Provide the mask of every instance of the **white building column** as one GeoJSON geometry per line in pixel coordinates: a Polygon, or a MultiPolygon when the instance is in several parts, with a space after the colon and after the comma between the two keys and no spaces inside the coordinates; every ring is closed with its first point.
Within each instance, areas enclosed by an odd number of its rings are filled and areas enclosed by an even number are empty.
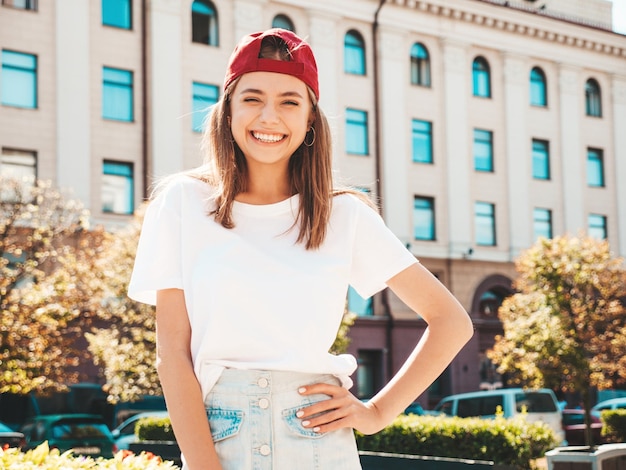
{"type": "Polygon", "coordinates": [[[88,209],[92,209],[91,200],[91,140],[90,86],[92,82],[90,76],[90,34],[89,29],[92,3],[81,0],[57,0],[55,6],[56,18],[56,64],[57,162],[57,185],[61,188],[70,188],[74,191],[72,197],[82,201],[88,209]]]}
{"type": "Polygon", "coordinates": [[[411,230],[412,199],[409,195],[407,177],[407,167],[410,151],[408,145],[410,141],[407,137],[407,132],[410,128],[409,123],[405,122],[407,97],[407,57],[402,35],[385,28],[379,29],[378,54],[380,116],[380,157],[382,161],[382,191],[383,213],[386,223],[399,239],[405,243],[412,241],[411,230]]]}
{"type": "Polygon", "coordinates": [[[268,29],[271,26],[264,23],[265,16],[263,12],[263,8],[267,2],[266,0],[257,1],[239,0],[234,1],[234,17],[235,23],[234,28],[235,32],[234,39],[236,45],[242,37],[255,32],[268,29]]]}
{"type": "Polygon", "coordinates": [[[473,197],[470,186],[471,173],[471,143],[469,139],[468,104],[468,98],[470,94],[468,87],[471,82],[470,72],[472,68],[468,66],[466,44],[443,39],[442,43],[444,71],[443,76],[445,123],[445,160],[447,179],[448,222],[449,226],[449,258],[460,258],[473,245],[473,215],[474,211],[473,202],[473,197]]]}
{"type": "Polygon", "coordinates": [[[615,177],[613,181],[616,188],[616,207],[618,235],[617,246],[612,248],[622,257],[626,257],[626,149],[626,76],[621,76],[613,75],[612,80],[613,126],[614,144],[613,142],[614,153],[615,177]]]}
{"type": "MultiPolygon", "coordinates": [[[[561,154],[558,158],[561,164],[563,191],[563,205],[564,233],[576,234],[579,230],[587,228],[586,213],[586,205],[583,197],[585,184],[585,170],[582,145],[579,138],[580,134],[581,118],[583,111],[580,107],[580,96],[584,91],[579,81],[580,69],[567,65],[561,65],[559,79],[560,87],[560,134],[561,154]]],[[[556,156],[550,158],[555,160],[556,156]]]]}
{"type": "Polygon", "coordinates": [[[529,146],[526,120],[528,105],[528,75],[525,71],[525,61],[523,57],[505,53],[503,57],[504,61],[504,98],[505,116],[506,168],[508,187],[508,206],[511,259],[515,258],[532,243],[531,232],[529,228],[529,222],[532,218],[530,205],[529,182],[531,178],[528,151],[529,146]]]}
{"type": "Polygon", "coordinates": [[[183,166],[182,116],[183,108],[181,90],[186,90],[182,82],[182,40],[181,23],[188,18],[181,18],[181,11],[179,3],[166,0],[150,0],[148,8],[148,66],[147,75],[151,81],[149,85],[150,95],[149,118],[150,124],[149,143],[152,159],[151,173],[148,178],[158,178],[182,170],[183,166]]]}

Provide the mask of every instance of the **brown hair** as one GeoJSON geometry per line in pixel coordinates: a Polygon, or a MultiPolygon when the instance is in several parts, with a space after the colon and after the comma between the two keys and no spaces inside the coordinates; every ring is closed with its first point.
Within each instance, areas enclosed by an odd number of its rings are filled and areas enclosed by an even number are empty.
{"type": "MultiPolygon", "coordinates": [[[[313,91],[309,88],[309,95],[312,106],[312,116],[311,129],[307,134],[306,141],[314,140],[310,146],[303,142],[290,158],[288,169],[291,194],[299,194],[300,203],[296,223],[299,227],[297,243],[305,243],[306,249],[317,249],[324,241],[331,212],[333,195],[359,191],[333,190],[331,143],[331,131],[326,117],[317,105],[317,101],[313,91]]],[[[236,196],[247,190],[248,178],[248,170],[245,157],[233,138],[229,125],[231,96],[238,79],[228,86],[223,95],[213,108],[208,118],[202,145],[206,158],[205,165],[191,172],[191,175],[209,183],[215,190],[215,208],[212,214],[217,222],[226,228],[233,228],[232,206],[236,196]]],[[[278,60],[289,61],[292,55],[286,43],[277,37],[264,38],[259,57],[278,60]]]]}

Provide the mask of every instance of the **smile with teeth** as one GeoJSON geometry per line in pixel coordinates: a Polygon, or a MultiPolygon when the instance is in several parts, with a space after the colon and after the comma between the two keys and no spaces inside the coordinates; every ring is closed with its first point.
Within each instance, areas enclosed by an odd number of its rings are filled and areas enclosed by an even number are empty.
{"type": "Polygon", "coordinates": [[[269,143],[274,143],[279,141],[287,137],[283,134],[269,134],[257,132],[254,131],[251,133],[254,138],[262,142],[269,143]]]}

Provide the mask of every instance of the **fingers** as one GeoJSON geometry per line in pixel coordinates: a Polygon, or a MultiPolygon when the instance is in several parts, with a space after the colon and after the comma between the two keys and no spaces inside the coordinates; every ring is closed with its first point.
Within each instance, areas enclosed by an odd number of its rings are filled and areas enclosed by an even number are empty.
{"type": "Polygon", "coordinates": [[[315,432],[327,432],[339,429],[345,427],[353,427],[353,419],[352,414],[357,413],[359,405],[364,407],[364,405],[358,400],[347,390],[340,386],[323,383],[319,383],[305,386],[299,389],[299,393],[303,395],[324,394],[331,397],[329,399],[320,401],[299,410],[296,416],[302,420],[303,427],[311,429],[315,432]]]}

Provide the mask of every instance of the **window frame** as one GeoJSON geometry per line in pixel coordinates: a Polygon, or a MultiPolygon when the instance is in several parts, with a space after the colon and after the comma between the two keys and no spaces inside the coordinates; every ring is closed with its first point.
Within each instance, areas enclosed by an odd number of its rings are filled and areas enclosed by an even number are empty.
{"type": "Polygon", "coordinates": [[[540,67],[536,66],[531,69],[529,85],[530,85],[530,105],[537,107],[548,107],[547,84],[547,80],[545,72],[540,67]]]}
{"type": "Polygon", "coordinates": [[[365,41],[361,33],[354,29],[350,29],[344,36],[344,73],[352,75],[365,76],[367,73],[366,54],[365,41]]]}
{"type": "Polygon", "coordinates": [[[433,164],[434,162],[433,135],[433,122],[414,118],[411,122],[412,163],[433,164]],[[425,146],[426,154],[425,155],[417,150],[425,146]],[[423,126],[426,128],[421,129],[416,126],[423,126]],[[420,157],[425,156],[425,159],[420,157]]]}
{"type": "Polygon", "coordinates": [[[593,78],[589,78],[585,84],[585,108],[586,116],[601,118],[602,116],[602,97],[601,88],[597,80],[593,78]]]}
{"type": "Polygon", "coordinates": [[[295,33],[296,32],[294,23],[289,16],[283,13],[278,13],[273,17],[272,22],[272,28],[280,28],[285,29],[291,31],[295,33]]]}
{"type": "Polygon", "coordinates": [[[596,238],[602,240],[606,240],[608,237],[607,216],[602,214],[590,213],[588,216],[588,236],[596,238]],[[596,223],[596,221],[600,221],[600,223],[596,223]]]}
{"type": "Polygon", "coordinates": [[[220,96],[220,87],[216,85],[200,82],[192,81],[192,130],[196,133],[202,133],[204,129],[203,125],[208,114],[209,109],[216,104],[220,96]],[[210,96],[208,93],[203,95],[197,92],[201,89],[214,91],[214,94],[210,96]],[[201,118],[198,117],[202,114],[201,118]]]}
{"type": "Polygon", "coordinates": [[[435,201],[434,197],[427,196],[415,195],[413,203],[413,238],[417,241],[437,241],[436,220],[436,216],[435,201]],[[420,219],[426,220],[426,225],[419,224],[420,219]],[[418,202],[423,206],[418,208],[418,202]]]}
{"type": "Polygon", "coordinates": [[[472,63],[472,89],[474,97],[485,98],[492,98],[490,65],[486,58],[482,56],[476,56],[472,63]]]}
{"type": "Polygon", "coordinates": [[[600,188],[606,187],[604,160],[604,150],[597,148],[587,147],[587,183],[589,187],[600,188]],[[598,178],[591,178],[593,174],[598,178]]]}
{"type": "Polygon", "coordinates": [[[133,30],[133,7],[132,0],[101,0],[101,22],[103,26],[126,30],[133,30]],[[111,11],[118,13],[120,12],[115,8],[123,8],[124,10],[122,17],[122,21],[115,21],[112,19],[115,15],[115,20],[119,20],[118,15],[111,14],[111,11]],[[105,15],[109,17],[108,21],[105,20],[105,15]],[[104,6],[108,4],[108,8],[104,6]]]}
{"type": "Polygon", "coordinates": [[[546,208],[534,207],[533,210],[533,235],[535,240],[541,237],[549,239],[553,238],[553,227],[552,210],[546,208]]]}
{"type": "Polygon", "coordinates": [[[25,6],[15,5],[19,0],[2,0],[2,6],[17,9],[28,11],[38,11],[38,0],[23,0],[25,6]]]}
{"type": "Polygon", "coordinates": [[[23,109],[38,109],[39,105],[38,101],[38,55],[9,49],[0,49],[0,105],[5,106],[23,109]],[[32,95],[28,98],[28,102],[10,101],[9,97],[14,95],[11,89],[10,80],[7,79],[7,74],[16,74],[17,78],[13,78],[21,88],[33,88],[27,91],[32,95]],[[12,55],[19,59],[11,64],[7,58],[12,55]],[[17,64],[20,61],[32,61],[32,65],[17,64]],[[28,79],[29,83],[25,82],[28,79]]]}
{"type": "Polygon", "coordinates": [[[486,247],[491,246],[497,246],[496,221],[495,204],[493,203],[482,201],[475,201],[474,208],[475,234],[475,242],[477,246],[482,246],[486,247]],[[486,230],[490,232],[489,237],[484,238],[480,235],[486,230]]]}
{"type": "Polygon", "coordinates": [[[104,159],[102,166],[101,204],[101,211],[103,214],[126,215],[133,215],[135,208],[135,174],[133,162],[123,161],[108,159],[104,159]],[[108,210],[105,207],[105,192],[110,186],[106,185],[106,176],[122,177],[127,185],[127,194],[123,195],[127,198],[126,202],[127,206],[126,210],[119,211],[114,209],[108,210]],[[122,168],[129,171],[121,171],[122,168]],[[109,170],[107,173],[107,166],[109,170]]]}
{"type": "Polygon", "coordinates": [[[346,108],[345,135],[345,150],[348,155],[369,156],[369,134],[368,111],[354,108],[346,108]],[[354,131],[358,130],[364,135],[361,135],[362,139],[361,144],[358,149],[356,147],[352,148],[350,143],[355,141],[350,138],[351,133],[350,128],[354,131]],[[360,116],[364,119],[358,120],[349,118],[351,114],[360,116]]]}
{"type": "Polygon", "coordinates": [[[425,87],[431,87],[431,73],[430,56],[427,48],[421,43],[416,41],[411,48],[410,55],[410,83],[413,85],[425,87]]]}
{"type": "Polygon", "coordinates": [[[551,181],[551,176],[550,147],[549,141],[542,139],[537,139],[533,138],[531,142],[532,160],[532,176],[534,180],[551,181]],[[539,172],[540,168],[538,166],[540,160],[540,156],[543,163],[543,173],[539,172]],[[544,146],[544,153],[539,152],[539,146],[544,146]]]}
{"type": "MultiPolygon", "coordinates": [[[[102,118],[109,121],[124,122],[134,122],[135,118],[134,93],[134,72],[130,70],[106,66],[102,66],[102,111],[101,109],[102,118]],[[119,93],[122,91],[126,92],[125,100],[128,100],[126,114],[130,116],[122,117],[117,110],[113,111],[105,104],[112,101],[110,93],[119,93]],[[122,73],[130,79],[126,81],[115,80],[111,78],[113,73],[120,75],[122,73]]],[[[119,101],[122,97],[116,96],[119,101]]]]}
{"type": "Polygon", "coordinates": [[[220,43],[219,34],[219,16],[218,11],[214,3],[209,0],[193,0],[191,4],[191,43],[207,45],[213,47],[219,47],[220,43]],[[202,11],[204,7],[207,11],[202,11]]]}
{"type": "Polygon", "coordinates": [[[494,152],[493,131],[484,129],[474,128],[473,131],[473,146],[474,170],[479,172],[494,173],[494,152]],[[481,156],[479,161],[479,157],[477,153],[477,148],[482,147],[488,149],[488,156],[485,158],[481,156]],[[487,164],[484,167],[478,164],[480,161],[486,160],[487,164]],[[487,138],[479,138],[477,134],[482,134],[489,137],[487,138]]]}

